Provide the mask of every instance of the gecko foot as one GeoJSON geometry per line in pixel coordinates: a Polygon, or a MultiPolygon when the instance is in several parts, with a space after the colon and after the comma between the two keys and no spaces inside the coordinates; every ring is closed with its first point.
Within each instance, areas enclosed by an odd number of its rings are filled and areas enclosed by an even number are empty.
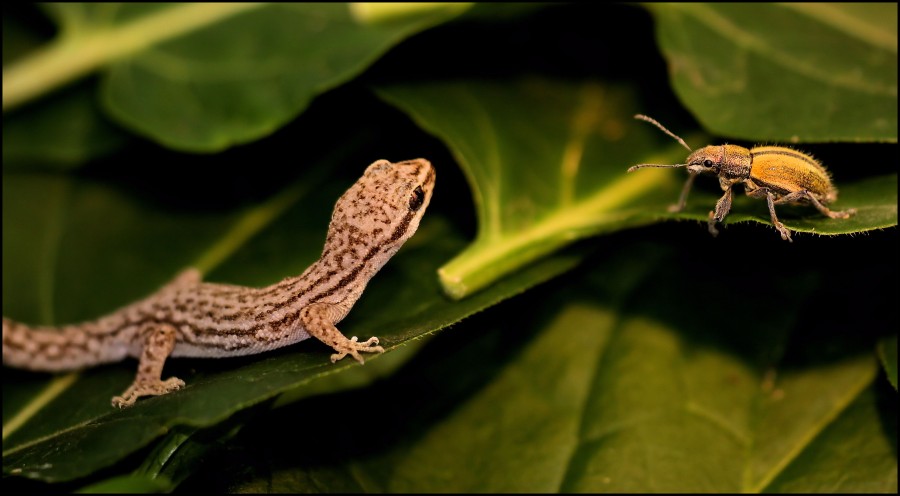
{"type": "Polygon", "coordinates": [[[136,381],[120,396],[116,396],[112,398],[112,405],[120,409],[128,407],[134,404],[139,397],[146,396],[156,396],[165,394],[182,388],[185,384],[183,380],[173,377],[163,381],[159,380],[151,382],[149,381],[136,381]]]}
{"type": "Polygon", "coordinates": [[[332,363],[342,359],[349,354],[361,364],[365,361],[358,352],[384,353],[384,349],[377,345],[379,341],[377,337],[373,337],[362,343],[358,343],[358,338],[355,336],[350,339],[333,347],[338,353],[332,354],[330,358],[332,363]]]}

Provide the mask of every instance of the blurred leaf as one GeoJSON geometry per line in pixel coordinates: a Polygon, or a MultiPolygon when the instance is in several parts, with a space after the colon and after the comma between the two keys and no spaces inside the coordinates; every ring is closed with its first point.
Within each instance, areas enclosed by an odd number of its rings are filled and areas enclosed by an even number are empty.
{"type": "MultiPolygon", "coordinates": [[[[861,342],[892,326],[887,295],[865,304],[865,296],[848,298],[844,288],[858,277],[854,256],[834,261],[826,278],[817,271],[830,254],[799,252],[784,242],[770,253],[746,259],[740,269],[767,277],[747,278],[720,291],[721,267],[707,262],[712,240],[636,240],[632,233],[614,235],[580,269],[475,316],[429,342],[409,364],[378,387],[305,400],[275,412],[240,434],[228,455],[189,479],[180,490],[189,493],[202,487],[218,492],[308,492],[328,490],[411,493],[456,492],[721,493],[787,491],[896,492],[896,404],[879,405],[876,360],[861,342]],[[887,320],[876,328],[848,334],[845,323],[857,319],[859,310],[887,320]],[[288,424],[316,427],[286,432],[276,427],[288,424]]],[[[864,240],[849,251],[881,256],[887,251],[880,241],[864,240]]],[[[868,279],[874,289],[894,284],[895,268],[868,279]]],[[[725,241],[725,251],[746,245],[746,240],[725,241]]]]}
{"type": "Polygon", "coordinates": [[[59,94],[55,94],[23,110],[4,117],[3,136],[3,168],[7,171],[36,165],[45,168],[69,169],[79,166],[89,161],[109,154],[120,149],[128,142],[126,134],[109,122],[98,106],[93,84],[80,84],[59,94]]]}
{"type": "MultiPolygon", "coordinates": [[[[30,23],[27,15],[9,4],[4,4],[2,20],[2,63],[5,65],[33,51],[47,41],[48,33],[39,33],[40,29],[30,23]]],[[[36,9],[34,5],[23,6],[19,5],[15,7],[25,8],[27,13],[33,14],[36,9]]]]}
{"type": "Polygon", "coordinates": [[[888,379],[896,391],[898,386],[897,345],[898,347],[897,334],[883,339],[878,343],[878,353],[882,364],[888,379]]]}
{"type": "MultiPolygon", "coordinates": [[[[153,290],[182,267],[193,265],[215,270],[209,280],[219,281],[217,274],[225,274],[228,282],[261,285],[301,271],[318,256],[334,200],[340,193],[339,184],[317,185],[324,173],[320,168],[265,202],[243,210],[214,213],[170,210],[98,183],[61,176],[5,175],[3,184],[4,286],[22,289],[14,297],[4,297],[4,315],[29,322],[70,322],[96,317],[153,290]],[[39,190],[43,195],[42,208],[28,209],[39,190]]],[[[223,360],[171,360],[166,369],[187,381],[188,387],[170,395],[144,400],[121,412],[109,406],[109,399],[129,385],[134,373],[134,362],[92,369],[79,375],[61,376],[48,383],[34,383],[29,373],[8,371],[4,376],[4,473],[49,481],[68,480],[87,475],[126,456],[177,425],[210,426],[241,410],[335,372],[359,367],[347,360],[331,365],[327,347],[310,341],[262,356],[223,360]]],[[[429,212],[416,236],[367,288],[367,295],[340,328],[349,335],[378,336],[387,351],[396,349],[566,270],[579,260],[577,256],[559,257],[518,273],[515,277],[466,302],[454,303],[443,297],[433,274],[437,267],[463,245],[462,237],[435,212],[429,212]]]]}
{"type": "MultiPolygon", "coordinates": [[[[70,168],[120,148],[125,142],[124,133],[109,122],[100,110],[96,98],[96,81],[90,80],[58,94],[53,95],[19,112],[13,112],[3,116],[3,170],[8,171],[15,167],[24,165],[45,167],[70,168]]],[[[27,15],[37,16],[36,6],[28,4],[4,9],[2,38],[3,42],[3,61],[4,65],[31,53],[47,40],[27,15]]]]}
{"type": "MultiPolygon", "coordinates": [[[[651,157],[660,136],[657,130],[631,119],[637,108],[632,94],[624,89],[598,84],[575,84],[534,80],[522,82],[486,83],[473,81],[381,87],[377,93],[410,114],[420,126],[445,141],[466,173],[478,212],[479,231],[475,240],[467,249],[439,270],[444,290],[454,298],[463,298],[524,265],[580,238],[671,218],[706,220],[718,197],[693,195],[686,211],[678,214],[667,213],[665,206],[678,198],[678,187],[673,184],[686,176],[663,170],[648,170],[626,175],[628,165],[673,160],[671,152],[651,157]]],[[[791,229],[822,234],[846,234],[897,225],[896,175],[845,186],[836,208],[856,207],[860,212],[849,220],[835,220],[817,216],[781,219],[791,229]]],[[[771,223],[763,202],[747,199],[737,201],[729,222],[752,220],[771,223]],[[758,215],[742,214],[748,201],[758,204],[758,215]]]]}
{"type": "MultiPolygon", "coordinates": [[[[421,15],[422,13],[429,14],[438,9],[448,8],[447,4],[442,4],[438,2],[350,2],[349,7],[350,11],[355,20],[363,24],[372,24],[389,23],[407,17],[421,15]]],[[[475,4],[470,2],[455,2],[450,8],[457,12],[464,12],[475,4]]]]}
{"type": "Polygon", "coordinates": [[[897,78],[897,3],[822,4],[726,3],[661,3],[647,5],[657,22],[657,40],[669,63],[671,80],[675,91],[706,129],[716,134],[750,140],[776,140],[784,142],[839,141],[897,141],[897,78]]]}
{"type": "Polygon", "coordinates": [[[771,493],[808,493],[831,494],[866,493],[895,493],[897,489],[896,445],[897,433],[896,400],[892,407],[879,400],[876,388],[870,388],[862,393],[836,418],[823,428],[821,432],[772,482],[765,490],[771,493]],[[885,417],[893,412],[893,418],[885,417]]]}
{"type": "Polygon", "coordinates": [[[449,19],[467,6],[436,4],[416,12],[389,16],[376,22],[369,18],[355,19],[347,4],[335,3],[301,4],[53,4],[49,10],[61,24],[61,37],[47,49],[4,68],[4,110],[10,109],[59,85],[106,67],[102,96],[105,107],[113,117],[138,132],[170,147],[194,151],[211,152],[264,137],[299,115],[315,95],[336,86],[358,74],[393,45],[412,34],[449,19]]]}
{"type": "MultiPolygon", "coordinates": [[[[754,315],[754,319],[733,320],[729,306],[698,308],[699,314],[685,312],[706,282],[714,279],[715,268],[682,261],[647,259],[656,248],[624,245],[586,275],[589,282],[581,289],[546,299],[556,303],[556,311],[535,324],[537,334],[484,385],[423,434],[361,466],[387,491],[601,492],[760,492],[800,453],[811,451],[810,442],[871,385],[876,369],[871,356],[859,351],[810,363],[800,369],[790,347],[784,359],[778,356],[792,334],[813,324],[787,318],[816,285],[801,274],[776,278],[769,294],[760,294],[758,285],[728,288],[734,301],[778,302],[782,312],[777,315],[754,315]],[[622,274],[627,270],[646,275],[637,291],[622,274]],[[482,468],[467,472],[460,463],[482,468]],[[729,322],[724,336],[720,322],[729,322]]],[[[869,430],[864,437],[880,455],[878,490],[884,491],[896,486],[896,467],[887,440],[869,430]]],[[[876,469],[853,457],[830,459],[845,475],[876,469]]],[[[536,319],[531,311],[522,321],[500,324],[506,343],[536,319]]],[[[824,331],[823,341],[832,346],[847,339],[824,331]]],[[[877,413],[871,407],[864,421],[878,425],[877,413]]],[[[527,308],[534,308],[541,299],[537,294],[527,308]]],[[[745,267],[751,274],[763,261],[745,267]]],[[[464,363],[487,365],[471,358],[464,363]]]]}
{"type": "Polygon", "coordinates": [[[141,466],[132,474],[167,481],[172,489],[189,477],[198,465],[224,447],[248,422],[252,422],[259,412],[267,410],[271,402],[265,402],[239,412],[228,419],[212,427],[204,429],[182,425],[175,426],[154,447],[141,466]]]}
{"type": "Polygon", "coordinates": [[[132,494],[165,493],[171,492],[173,486],[168,481],[137,475],[127,475],[125,476],[117,476],[98,483],[88,485],[75,492],[77,493],[98,494],[132,494]]]}

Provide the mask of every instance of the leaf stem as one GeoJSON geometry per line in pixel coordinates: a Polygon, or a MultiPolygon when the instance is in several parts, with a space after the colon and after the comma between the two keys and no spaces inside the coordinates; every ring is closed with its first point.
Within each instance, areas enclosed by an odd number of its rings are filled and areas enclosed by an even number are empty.
{"type": "Polygon", "coordinates": [[[633,214],[628,211],[615,211],[616,208],[628,202],[670,180],[669,176],[662,174],[645,174],[641,175],[627,175],[597,191],[592,195],[566,209],[560,210],[527,228],[502,239],[489,239],[480,235],[472,245],[437,271],[445,291],[454,299],[460,299],[484,287],[503,276],[583,236],[586,229],[601,229],[605,226],[612,228],[617,221],[622,221],[633,214]]]}

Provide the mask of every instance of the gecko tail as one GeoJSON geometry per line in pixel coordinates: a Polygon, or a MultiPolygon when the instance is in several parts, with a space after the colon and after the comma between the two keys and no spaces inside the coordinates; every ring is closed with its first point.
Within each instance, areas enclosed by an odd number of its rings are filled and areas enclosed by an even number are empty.
{"type": "Polygon", "coordinates": [[[103,336],[91,333],[91,326],[86,324],[55,327],[34,327],[3,317],[2,326],[2,358],[5,366],[35,371],[56,372],[75,370],[99,364],[118,361],[128,356],[128,346],[109,346],[103,336]]]}

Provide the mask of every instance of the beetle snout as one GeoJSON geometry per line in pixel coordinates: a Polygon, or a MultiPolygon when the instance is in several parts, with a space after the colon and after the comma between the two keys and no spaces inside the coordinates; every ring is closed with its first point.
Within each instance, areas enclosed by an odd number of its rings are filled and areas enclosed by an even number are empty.
{"type": "Polygon", "coordinates": [[[686,168],[690,173],[695,174],[717,174],[718,172],[716,167],[707,167],[702,164],[689,164],[686,168]]]}

